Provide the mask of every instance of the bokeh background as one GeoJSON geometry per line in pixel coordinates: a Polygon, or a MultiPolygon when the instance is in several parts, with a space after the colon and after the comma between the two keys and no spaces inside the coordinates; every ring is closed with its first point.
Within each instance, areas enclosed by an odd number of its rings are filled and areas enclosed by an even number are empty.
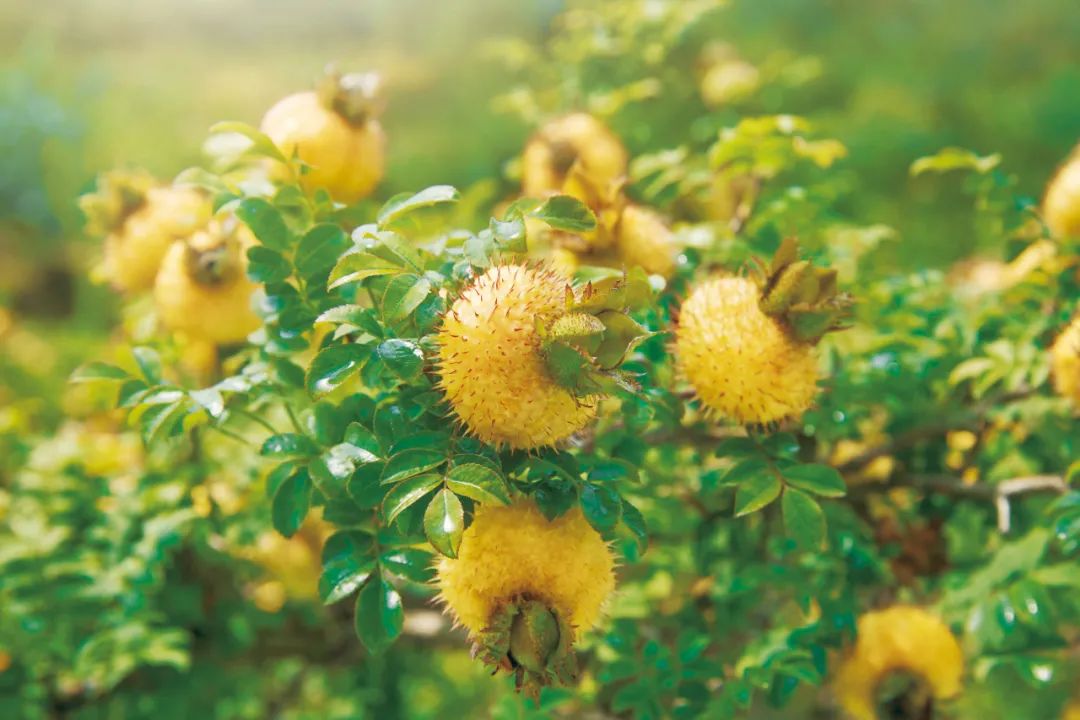
{"type": "MultiPolygon", "coordinates": [[[[96,173],[119,165],[142,166],[165,178],[197,163],[208,126],[229,118],[256,124],[267,107],[288,93],[307,88],[330,60],[347,69],[377,68],[386,78],[389,106],[384,123],[390,136],[390,167],[379,197],[443,182],[463,188],[502,175],[531,129],[520,117],[493,108],[493,97],[512,88],[515,79],[490,44],[507,36],[542,42],[563,4],[557,0],[141,0],[5,0],[0,6],[0,289],[0,431],[13,422],[46,432],[62,415],[65,376],[106,341],[121,312],[118,301],[87,277],[100,252],[98,240],[85,237],[75,198],[91,187],[96,173]]],[[[971,203],[954,181],[936,177],[910,178],[910,161],[951,144],[1002,155],[1021,196],[1037,200],[1047,179],[1080,137],[1080,13],[1070,0],[734,0],[708,28],[757,66],[801,67],[803,81],[765,88],[740,114],[788,112],[809,117],[826,136],[841,138],[851,151],[840,171],[858,188],[842,210],[858,223],[891,225],[902,242],[881,256],[901,269],[942,267],[974,252],[992,253],[971,230],[971,203]]],[[[414,704],[468,705],[483,684],[409,688],[414,704]]],[[[479,673],[463,653],[449,657],[447,673],[479,673]]],[[[651,107],[655,133],[666,133],[664,107],[651,107]]],[[[628,146],[655,145],[655,138],[627,137],[628,146]]]]}

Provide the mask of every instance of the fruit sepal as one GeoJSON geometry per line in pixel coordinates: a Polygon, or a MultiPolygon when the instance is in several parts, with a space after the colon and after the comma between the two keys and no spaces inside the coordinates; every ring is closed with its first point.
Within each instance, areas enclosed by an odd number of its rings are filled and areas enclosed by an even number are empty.
{"type": "Polygon", "coordinates": [[[537,701],[541,689],[546,686],[571,684],[577,676],[577,663],[572,649],[574,636],[573,628],[560,614],[541,601],[524,597],[519,597],[505,603],[494,612],[487,626],[474,639],[473,655],[496,671],[503,670],[514,673],[516,690],[537,701]]]}
{"type": "Polygon", "coordinates": [[[759,304],[762,312],[784,322],[787,329],[797,341],[815,344],[827,333],[849,327],[853,302],[851,296],[838,290],[837,274],[834,269],[813,266],[809,261],[799,259],[798,241],[793,238],[785,238],[768,267],[758,265],[757,272],[762,289],[759,304]]]}
{"type": "Polygon", "coordinates": [[[87,232],[92,235],[104,235],[119,229],[130,216],[145,204],[147,194],[157,183],[148,172],[141,170],[115,170],[101,174],[98,180],[96,191],[80,197],[78,203],[87,220],[86,225],[87,232]]]}
{"type": "Polygon", "coordinates": [[[323,106],[341,116],[351,125],[358,127],[381,115],[385,107],[385,99],[382,89],[382,80],[379,74],[374,72],[342,74],[334,65],[327,67],[317,85],[316,92],[323,106]]]}

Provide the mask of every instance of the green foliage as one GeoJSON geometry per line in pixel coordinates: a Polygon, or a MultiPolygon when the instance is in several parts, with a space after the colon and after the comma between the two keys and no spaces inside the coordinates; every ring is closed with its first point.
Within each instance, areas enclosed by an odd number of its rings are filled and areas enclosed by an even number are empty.
{"type": "MultiPolygon", "coordinates": [[[[635,153],[628,195],[670,213],[680,244],[678,267],[667,280],[633,268],[580,268],[564,314],[549,325],[538,318],[539,355],[553,382],[577,395],[604,394],[597,422],[562,445],[525,452],[485,445],[456,422],[440,386],[438,330],[448,307],[474,277],[498,263],[531,261],[545,232],[587,233],[597,228],[597,212],[568,194],[514,201],[498,213],[475,197],[484,190],[437,185],[346,208],[299,186],[304,170],[252,125],[232,121],[211,127],[219,152],[178,179],[209,191],[218,212],[246,224],[258,242],[246,252],[261,327],[240,347],[219,349],[220,366],[205,383],[184,367],[182,339],[128,328],[122,347],[88,358],[70,378],[103,411],[39,440],[18,434],[19,459],[1,464],[0,595],[0,715],[16,717],[147,716],[147,707],[168,717],[429,717],[454,712],[503,718],[621,715],[638,718],[798,717],[838,712],[826,688],[867,609],[909,602],[937,612],[963,642],[968,670],[964,691],[952,707],[958,717],[1005,717],[1015,699],[1032,718],[1053,716],[1075,688],[1080,576],[1080,428],[1074,408],[1053,392],[1046,348],[1078,309],[1077,240],[1056,239],[1056,260],[987,289],[935,270],[893,272],[879,254],[890,230],[853,219],[843,144],[822,134],[831,127],[763,105],[706,110],[691,69],[725,13],[720,2],[650,3],[572,3],[543,48],[510,42],[494,50],[521,73],[521,86],[495,103],[532,121],[582,107],[607,118],[635,153]],[[533,708],[466,659],[466,638],[429,606],[436,563],[456,557],[479,505],[506,503],[528,495],[551,520],[576,507],[619,557],[619,588],[599,629],[575,637],[582,664],[577,685],[544,689],[533,708]],[[691,284],[715,271],[738,271],[779,250],[765,305],[806,310],[791,331],[816,342],[827,376],[815,408],[779,427],[736,427],[708,417],[678,374],[669,336],[691,284]],[[857,297],[850,329],[821,336],[839,324],[839,307],[811,317],[840,288],[857,297]],[[270,159],[289,169],[271,184],[259,175],[270,159]],[[826,273],[792,254],[796,235],[826,273]],[[726,213],[712,192],[740,186],[726,213]]],[[[1046,234],[1001,157],[950,148],[928,157],[906,159],[914,184],[944,173],[962,174],[982,243],[1013,256],[1046,234]]],[[[764,88],[799,85],[804,60],[789,57],[767,69],[764,88]]],[[[137,328],[151,309],[134,301],[129,324],[137,328]]]]}

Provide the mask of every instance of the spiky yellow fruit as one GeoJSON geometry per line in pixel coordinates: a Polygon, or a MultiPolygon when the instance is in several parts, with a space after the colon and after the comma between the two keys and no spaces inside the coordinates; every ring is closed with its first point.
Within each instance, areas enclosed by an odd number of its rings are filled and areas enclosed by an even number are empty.
{"type": "Polygon", "coordinates": [[[800,416],[812,403],[817,392],[817,362],[811,345],[797,341],[789,335],[779,321],[763,312],[759,306],[760,287],[750,279],[738,277],[708,279],[695,289],[681,307],[675,345],[678,367],[707,409],[743,424],[766,424],[800,416]]]}
{"type": "Polygon", "coordinates": [[[246,277],[246,249],[257,242],[248,229],[231,219],[223,224],[216,224],[184,241],[177,241],[168,249],[155,283],[155,301],[159,317],[164,326],[193,340],[223,345],[241,342],[261,324],[252,307],[252,296],[257,286],[246,277]]]}
{"type": "MultiPolygon", "coordinates": [[[[839,667],[834,682],[834,692],[840,704],[851,717],[860,720],[874,720],[879,717],[877,710],[882,702],[902,702],[900,698],[882,697],[889,689],[884,685],[893,678],[903,675],[923,686],[924,700],[930,702],[954,697],[962,690],[963,656],[960,646],[946,624],[935,615],[919,607],[898,605],[879,611],[869,612],[860,617],[857,624],[857,641],[839,667]]],[[[905,699],[910,703],[914,696],[905,699]]]]}
{"type": "Polygon", "coordinates": [[[1079,314],[1057,338],[1051,347],[1051,364],[1053,383],[1056,392],[1063,397],[1070,399],[1076,406],[1080,408],[1080,316],[1079,314]]]}
{"type": "Polygon", "coordinates": [[[622,263],[628,267],[639,266],[649,273],[669,277],[674,272],[676,255],[673,233],[660,216],[652,210],[637,205],[630,204],[623,209],[617,232],[617,252],[622,263]]]}
{"type": "Polygon", "coordinates": [[[1043,215],[1046,223],[1052,234],[1057,237],[1080,237],[1080,145],[1071,157],[1054,176],[1047,188],[1043,202],[1043,215]]]}
{"type": "Polygon", "coordinates": [[[437,565],[437,583],[443,600],[456,619],[474,635],[484,632],[501,606],[523,599],[539,601],[574,628],[576,633],[590,629],[599,620],[605,602],[615,588],[614,558],[608,545],[576,507],[550,522],[532,500],[519,499],[506,506],[486,504],[480,506],[472,523],[463,535],[457,558],[442,558],[437,565]]]}
{"type": "Polygon", "coordinates": [[[572,167],[577,163],[581,171],[598,187],[605,187],[621,178],[626,173],[628,155],[619,138],[597,119],[585,113],[574,113],[554,120],[543,126],[527,143],[522,157],[523,167],[522,184],[523,194],[530,197],[541,197],[561,191],[572,167]]]}
{"type": "Polygon", "coordinates": [[[552,320],[565,312],[569,285],[564,277],[541,266],[503,265],[490,268],[466,289],[447,312],[438,336],[441,385],[454,411],[472,434],[487,443],[525,450],[555,443],[582,429],[596,414],[596,397],[577,397],[554,381],[545,366],[536,321],[552,320]]]}

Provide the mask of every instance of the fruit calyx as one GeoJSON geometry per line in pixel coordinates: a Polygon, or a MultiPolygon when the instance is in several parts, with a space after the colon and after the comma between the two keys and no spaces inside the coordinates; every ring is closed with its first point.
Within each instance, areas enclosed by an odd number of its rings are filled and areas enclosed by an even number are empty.
{"type": "Polygon", "coordinates": [[[488,625],[475,639],[473,655],[497,671],[501,669],[514,673],[516,689],[534,700],[538,699],[541,688],[551,685],[565,685],[575,681],[577,665],[572,646],[574,638],[573,628],[558,612],[539,600],[522,596],[506,602],[494,612],[488,625]]]}
{"type": "Polygon", "coordinates": [[[233,279],[238,271],[239,242],[236,236],[237,227],[232,220],[212,225],[205,233],[201,233],[185,243],[184,250],[184,261],[186,270],[191,279],[200,285],[207,287],[219,286],[233,279]],[[202,242],[197,243],[193,242],[196,238],[202,242]]]}
{"type": "Polygon", "coordinates": [[[653,297],[646,274],[639,268],[633,268],[622,275],[590,283],[576,296],[568,287],[565,312],[553,317],[537,317],[536,326],[540,341],[540,349],[547,371],[555,382],[579,397],[610,393],[619,389],[634,392],[639,388],[628,374],[619,370],[620,365],[635,346],[653,334],[632,319],[627,312],[649,305],[653,297]]]}
{"type": "Polygon", "coordinates": [[[759,262],[755,270],[762,289],[758,305],[764,313],[782,321],[793,337],[798,341],[815,344],[827,333],[849,327],[853,302],[851,296],[838,290],[836,269],[816,267],[806,260],[800,260],[798,241],[790,237],[783,240],[767,268],[759,262]]]}
{"type": "Polygon", "coordinates": [[[119,230],[130,216],[145,205],[148,192],[157,184],[152,175],[142,170],[114,170],[102,174],[98,179],[96,191],[79,197],[79,205],[87,219],[86,228],[89,233],[95,235],[103,235],[119,230]]]}
{"type": "Polygon", "coordinates": [[[879,682],[874,691],[874,699],[878,717],[887,718],[933,718],[934,696],[929,683],[920,675],[904,670],[896,670],[885,675],[879,682]]]}
{"type": "Polygon", "coordinates": [[[381,115],[386,106],[381,76],[377,72],[354,73],[343,74],[335,66],[329,65],[317,85],[316,92],[323,106],[339,115],[354,127],[359,127],[381,115]]]}

